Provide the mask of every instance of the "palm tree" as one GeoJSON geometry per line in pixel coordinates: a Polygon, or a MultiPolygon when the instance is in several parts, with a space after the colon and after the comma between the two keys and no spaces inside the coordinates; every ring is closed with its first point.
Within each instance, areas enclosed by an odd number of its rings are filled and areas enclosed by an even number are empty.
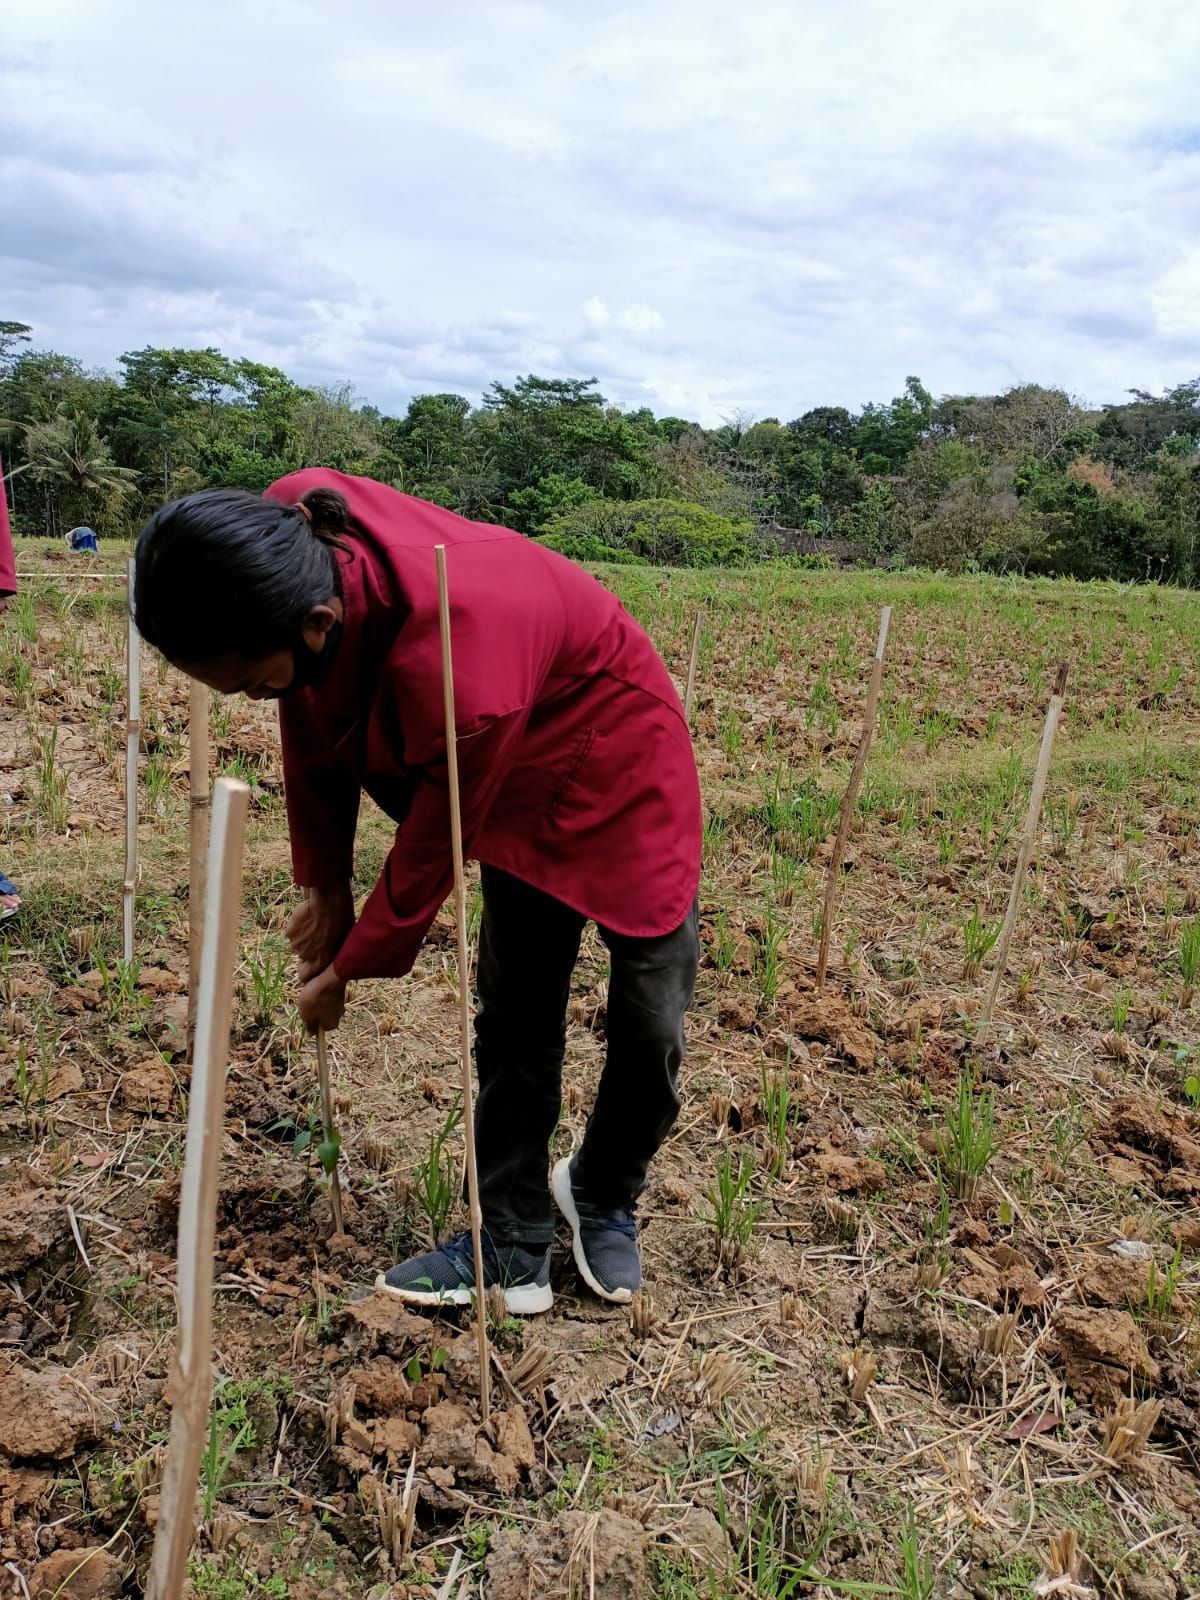
{"type": "Polygon", "coordinates": [[[138,474],[113,462],[109,445],[93,418],[81,413],[58,410],[49,418],[26,426],[24,445],[30,476],[45,489],[52,534],[61,530],[59,500],[61,496],[72,511],[103,513],[119,506],[135,487],[138,474]]]}

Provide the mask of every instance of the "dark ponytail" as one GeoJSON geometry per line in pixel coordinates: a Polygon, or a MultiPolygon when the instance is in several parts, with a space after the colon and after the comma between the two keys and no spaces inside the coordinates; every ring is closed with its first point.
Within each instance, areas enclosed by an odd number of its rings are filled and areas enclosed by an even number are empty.
{"type": "Polygon", "coordinates": [[[318,539],[334,548],[347,549],[344,538],[349,529],[349,507],[346,498],[337,490],[316,488],[303,495],[298,503],[307,513],[312,531],[318,539]]]}
{"type": "Polygon", "coordinates": [[[133,610],[139,631],[150,644],[174,662],[195,665],[233,654],[254,661],[293,644],[308,612],[341,592],[336,551],[347,548],[343,537],[349,530],[349,507],[343,495],[330,489],[311,489],[298,504],[287,506],[239,489],[212,489],[190,494],[159,509],[137,539],[133,610]]]}

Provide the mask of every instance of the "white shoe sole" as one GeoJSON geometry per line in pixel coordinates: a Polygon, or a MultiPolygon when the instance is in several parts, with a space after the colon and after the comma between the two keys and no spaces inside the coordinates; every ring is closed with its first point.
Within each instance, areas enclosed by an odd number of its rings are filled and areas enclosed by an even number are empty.
{"type": "Polygon", "coordinates": [[[569,1172],[569,1156],[556,1163],[552,1171],[551,1188],[556,1205],[572,1230],[573,1257],[580,1275],[587,1286],[599,1297],[611,1303],[629,1304],[634,1292],[628,1288],[606,1289],[597,1280],[590,1268],[582,1245],[580,1219],[574,1201],[569,1172]]]}
{"type": "MultiPolygon", "coordinates": [[[[468,1307],[474,1304],[475,1290],[466,1288],[451,1290],[401,1289],[387,1283],[384,1274],[380,1272],[375,1281],[376,1289],[382,1290],[415,1308],[427,1309],[468,1307]]],[[[529,1316],[543,1313],[551,1309],[553,1302],[553,1292],[550,1285],[528,1284],[504,1288],[505,1306],[508,1314],[516,1316],[529,1316]]]]}

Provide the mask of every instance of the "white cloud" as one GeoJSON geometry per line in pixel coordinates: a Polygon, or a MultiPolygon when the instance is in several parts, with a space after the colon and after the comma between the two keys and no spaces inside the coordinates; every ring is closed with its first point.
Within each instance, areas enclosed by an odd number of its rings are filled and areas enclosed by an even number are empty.
{"type": "Polygon", "coordinates": [[[375,403],[400,408],[414,389],[456,387],[471,395],[526,370],[595,377],[612,398],[712,420],[739,407],[788,418],[814,404],[886,399],[915,371],[936,391],[980,391],[1036,377],[1098,399],[1179,381],[1200,371],[1200,326],[1194,313],[1200,252],[1200,12],[1186,0],[1160,0],[1151,19],[1118,0],[1012,0],[1004,7],[964,7],[948,0],[899,9],[873,0],[657,0],[468,0],[453,10],[393,6],[386,0],[293,0],[283,28],[273,3],[44,0],[6,15],[0,93],[0,315],[34,322],[39,340],[101,363],[147,342],[211,342],[319,381],[346,376],[375,403]]]}
{"type": "Polygon", "coordinates": [[[616,320],[619,326],[629,332],[637,334],[649,333],[664,326],[663,314],[653,307],[642,303],[636,303],[623,308],[618,312],[616,320]]]}

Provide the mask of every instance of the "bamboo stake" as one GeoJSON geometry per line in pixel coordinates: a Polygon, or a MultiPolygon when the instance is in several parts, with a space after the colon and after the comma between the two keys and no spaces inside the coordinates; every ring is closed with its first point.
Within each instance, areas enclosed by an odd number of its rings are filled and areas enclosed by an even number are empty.
{"type": "Polygon", "coordinates": [[[249,796],[246,784],[223,778],[215,786],[209,851],[197,1026],[180,1201],[177,1261],[178,1341],[171,1382],[172,1416],[156,1534],[147,1589],[148,1600],[176,1600],[184,1585],[188,1556],[193,1543],[200,1462],[207,1435],[212,1379],[212,1298],[219,1164],[224,1122],[224,1098],[241,892],[243,852],[249,796]]]}
{"type": "Polygon", "coordinates": [[[704,610],[700,608],[696,613],[684,702],[685,720],[690,727],[693,707],[704,610]]]}
{"type": "Polygon", "coordinates": [[[460,1034],[460,1050],[468,1196],[476,1288],[475,1309],[478,1350],[481,1415],[486,1425],[490,1416],[490,1367],[482,1243],[482,1228],[474,1125],[470,1030],[469,965],[461,812],[457,753],[450,614],[445,545],[435,546],[439,596],[439,614],[454,879],[454,897],[456,920],[460,1034]]]}
{"type": "Polygon", "coordinates": [[[861,735],[842,805],[838,829],[829,863],[815,984],[820,991],[825,985],[830,941],[840,887],[840,869],[874,731],[882,676],[884,657],[893,609],[889,606],[882,609],[880,627],[869,685],[861,735]]]}
{"type": "Polygon", "coordinates": [[[187,1046],[189,1061],[194,1048],[199,972],[204,922],[205,859],[208,831],[210,751],[209,730],[209,691],[206,685],[193,678],[190,687],[189,729],[190,839],[189,917],[189,968],[187,1046]]]}
{"type": "Polygon", "coordinates": [[[135,625],[133,604],[135,573],[135,561],[130,557],[127,566],[127,585],[128,636],[127,653],[126,845],[125,873],[123,891],[123,957],[127,968],[132,964],[134,953],[134,917],[137,863],[138,763],[140,736],[140,636],[135,625]]]}
{"type": "Polygon", "coordinates": [[[345,1232],[339,1169],[340,1145],[336,1132],[326,1034],[324,1027],[318,1027],[316,1035],[319,1086],[323,1128],[323,1136],[326,1146],[332,1146],[336,1156],[328,1170],[330,1204],[335,1233],[341,1234],[345,1232]]]}
{"type": "Polygon", "coordinates": [[[1000,986],[1006,969],[1011,942],[1020,906],[1021,892],[1036,840],[1055,738],[1064,700],[1069,664],[1064,661],[1059,664],[1045,719],[1038,762],[1035,771],[1028,809],[1005,917],[997,944],[994,968],[981,1019],[981,1038],[991,1026],[1000,986]]]}

